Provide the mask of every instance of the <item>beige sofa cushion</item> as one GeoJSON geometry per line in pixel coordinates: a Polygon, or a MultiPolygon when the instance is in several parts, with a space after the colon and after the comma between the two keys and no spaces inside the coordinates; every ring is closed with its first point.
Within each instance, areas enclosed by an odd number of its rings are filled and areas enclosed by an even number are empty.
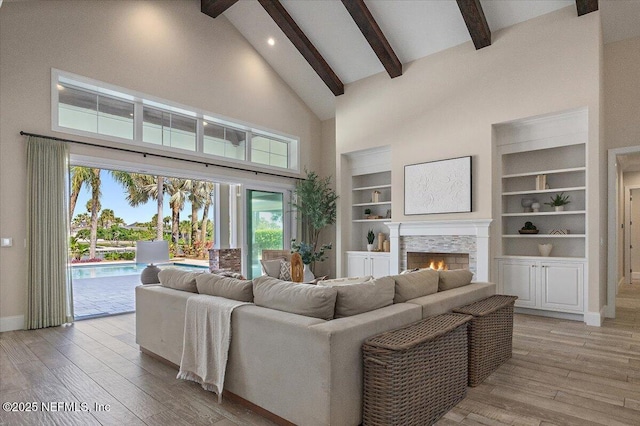
{"type": "Polygon", "coordinates": [[[336,285],[332,286],[337,290],[337,297],[335,309],[335,318],[347,317],[375,310],[393,304],[395,289],[395,281],[390,277],[382,277],[375,280],[357,284],[345,285],[336,285]]]}
{"type": "Polygon", "coordinates": [[[158,275],[158,277],[162,286],[175,289],[194,293],[198,292],[196,285],[196,276],[203,274],[198,272],[190,272],[174,268],[167,268],[161,270],[158,275]]]}
{"type": "Polygon", "coordinates": [[[438,291],[444,291],[468,285],[470,284],[473,277],[473,273],[468,270],[464,269],[457,269],[459,270],[439,271],[439,278],[438,291]]]}
{"type": "Polygon", "coordinates": [[[339,278],[327,280],[321,280],[317,282],[317,285],[322,286],[339,286],[355,284],[359,284],[373,280],[373,276],[370,275],[368,276],[357,277],[339,278]]]}
{"type": "Polygon", "coordinates": [[[395,296],[393,302],[399,303],[438,292],[438,284],[439,276],[438,271],[430,269],[424,269],[414,272],[410,272],[390,277],[395,281],[395,296]]]}
{"type": "Polygon", "coordinates": [[[332,319],[334,315],[337,293],[334,287],[329,287],[283,281],[267,276],[263,276],[253,280],[254,303],[259,306],[316,318],[328,320],[332,319]]]}
{"type": "Polygon", "coordinates": [[[251,280],[243,280],[211,274],[200,274],[196,279],[197,290],[201,294],[223,297],[229,299],[246,302],[253,302],[253,288],[251,280]]]}

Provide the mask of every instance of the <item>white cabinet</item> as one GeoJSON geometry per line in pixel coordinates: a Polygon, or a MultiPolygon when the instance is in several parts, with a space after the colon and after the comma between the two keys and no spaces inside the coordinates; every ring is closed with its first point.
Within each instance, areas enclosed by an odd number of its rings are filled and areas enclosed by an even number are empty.
{"type": "Polygon", "coordinates": [[[584,313],[584,261],[562,260],[552,261],[533,258],[526,259],[522,258],[503,258],[498,260],[498,274],[500,293],[519,296],[515,306],[537,309],[573,313],[584,313]]]}
{"type": "Polygon", "coordinates": [[[499,281],[502,285],[501,293],[509,295],[518,296],[516,303],[517,306],[526,307],[536,307],[536,278],[535,269],[531,262],[525,262],[518,260],[503,260],[499,262],[499,281]]]}
{"type": "Polygon", "coordinates": [[[365,252],[351,251],[347,253],[347,276],[350,277],[371,275],[377,278],[378,277],[386,276],[390,274],[390,254],[382,252],[365,252]]]}

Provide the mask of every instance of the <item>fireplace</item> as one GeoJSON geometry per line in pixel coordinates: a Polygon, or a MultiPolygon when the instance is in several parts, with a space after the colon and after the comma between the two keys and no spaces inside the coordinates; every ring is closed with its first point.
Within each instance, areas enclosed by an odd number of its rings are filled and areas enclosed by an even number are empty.
{"type": "Polygon", "coordinates": [[[476,219],[472,220],[459,220],[392,222],[386,224],[390,230],[391,256],[390,270],[393,275],[409,268],[409,253],[417,253],[421,256],[426,253],[428,257],[437,254],[443,257],[449,257],[449,269],[469,269],[474,275],[474,281],[489,281],[489,231],[490,219],[476,219]]]}
{"type": "Polygon", "coordinates": [[[469,253],[449,253],[427,252],[407,252],[407,269],[428,268],[440,270],[469,269],[469,253]]]}

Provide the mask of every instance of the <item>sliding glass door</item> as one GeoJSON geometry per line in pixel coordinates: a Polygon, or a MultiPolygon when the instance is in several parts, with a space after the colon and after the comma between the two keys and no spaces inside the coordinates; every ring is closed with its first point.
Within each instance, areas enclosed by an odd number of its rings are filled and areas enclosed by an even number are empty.
{"type": "Polygon", "coordinates": [[[260,259],[262,258],[262,250],[269,249],[284,249],[288,231],[285,225],[285,194],[281,192],[271,192],[247,189],[247,215],[247,270],[248,278],[253,278],[261,275],[260,259]]]}

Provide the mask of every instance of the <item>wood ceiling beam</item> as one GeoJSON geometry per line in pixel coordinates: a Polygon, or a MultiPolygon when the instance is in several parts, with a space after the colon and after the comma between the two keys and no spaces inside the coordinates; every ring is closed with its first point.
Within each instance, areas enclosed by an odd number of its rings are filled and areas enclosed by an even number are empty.
{"type": "Polygon", "coordinates": [[[576,0],[577,13],[579,17],[580,16],[599,10],[598,0],[576,0]]]}
{"type": "Polygon", "coordinates": [[[402,64],[393,50],[387,39],[367,7],[363,0],[341,0],[345,7],[357,25],[388,73],[391,79],[402,75],[402,64]]]}
{"type": "Polygon", "coordinates": [[[456,0],[464,20],[474,44],[477,50],[491,45],[491,33],[479,0],[456,0]]]}
{"type": "Polygon", "coordinates": [[[336,96],[340,95],[344,93],[344,85],[322,56],[278,0],[258,0],[265,10],[299,51],[323,81],[336,96]]]}
{"type": "Polygon", "coordinates": [[[215,18],[221,14],[238,1],[239,0],[201,0],[201,12],[204,13],[213,18],[215,18]]]}

